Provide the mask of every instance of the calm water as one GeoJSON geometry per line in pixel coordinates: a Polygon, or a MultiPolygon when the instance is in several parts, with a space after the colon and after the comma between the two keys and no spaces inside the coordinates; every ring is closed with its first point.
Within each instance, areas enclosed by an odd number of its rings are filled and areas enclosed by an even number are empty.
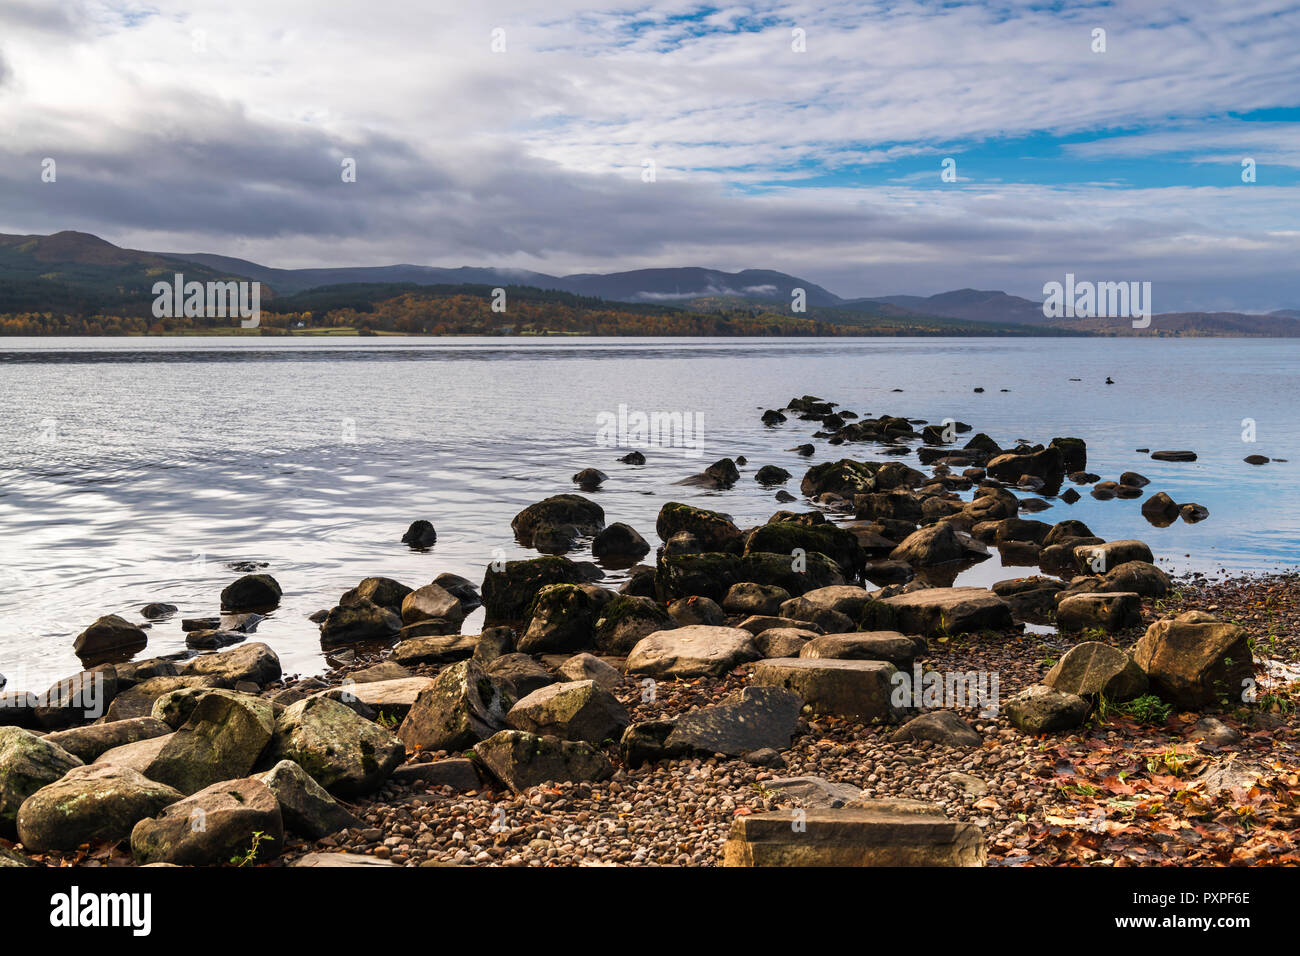
{"type": "MultiPolygon", "coordinates": [[[[627,521],[655,545],[654,518],[664,500],[686,500],[731,513],[741,524],[761,522],[779,507],[751,478],[758,466],[778,463],[793,472],[792,493],[809,462],[786,450],[809,438],[814,422],[762,428],[760,410],[811,392],[859,413],[967,421],[1003,444],[1077,434],[1089,443],[1089,470],[1115,480],[1123,470],[1139,470],[1179,502],[1197,501],[1212,511],[1205,523],[1154,529],[1139,516],[1140,500],[1062,503],[1035,517],[1050,521],[1077,516],[1106,538],[1142,537],[1168,569],[1269,571],[1299,563],[1300,497],[1293,486],[1298,450],[1300,341],[1290,340],[865,339],[861,340],[398,339],[0,339],[0,668],[14,689],[38,689],[79,668],[71,642],[96,617],[113,611],[138,620],[137,608],[153,600],[177,604],[182,614],[152,629],[146,656],[184,649],[179,617],[215,614],[231,561],[264,561],[286,591],[283,605],[256,633],[278,650],[289,673],[322,668],[317,628],[304,618],[368,575],[389,575],[415,587],[448,570],[478,581],[496,549],[523,558],[508,529],[511,517],[533,500],[574,489],[569,478],[582,467],[597,466],[610,476],[598,499],[610,521],[627,521]],[[634,411],[700,413],[704,424],[703,456],[691,459],[682,449],[648,449],[644,468],[618,464],[622,451],[597,445],[597,417],[624,404],[634,411]],[[735,489],[714,493],[672,485],[719,457],[744,454],[751,462],[735,489]],[[416,517],[434,521],[439,541],[429,553],[410,552],[398,539],[416,517]],[[1134,452],[1137,447],[1195,449],[1198,463],[1165,465],[1134,452]],[[1241,462],[1251,452],[1292,460],[1256,468],[1241,462]],[[1246,418],[1256,421],[1257,442],[1241,439],[1246,418]]],[[[996,558],[965,573],[958,583],[986,583],[1032,570],[1001,570],[996,558]]],[[[873,447],[819,445],[812,462],[841,457],[878,458],[873,447]]]]}

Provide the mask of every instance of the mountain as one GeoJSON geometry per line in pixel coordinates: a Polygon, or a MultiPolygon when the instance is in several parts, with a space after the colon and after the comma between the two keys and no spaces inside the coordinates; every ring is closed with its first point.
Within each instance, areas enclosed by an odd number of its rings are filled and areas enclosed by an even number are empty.
{"type": "Polygon", "coordinates": [[[494,286],[528,290],[574,315],[610,311],[605,305],[629,304],[662,322],[680,322],[685,312],[699,316],[699,324],[762,321],[774,328],[782,316],[840,328],[862,328],[866,334],[1024,334],[1300,336],[1300,310],[1283,309],[1264,316],[1235,313],[1173,313],[1154,316],[1149,330],[1135,330],[1127,320],[1101,319],[1050,320],[1043,316],[1041,303],[999,291],[963,289],[928,296],[900,295],[846,299],[797,276],[770,270],[724,271],[699,267],[663,268],[557,276],[526,270],[471,267],[443,268],[403,264],[385,266],[278,269],[247,260],[208,253],[156,253],[122,248],[89,233],[68,231],[47,235],[0,235],[0,315],[24,314],[27,322],[39,322],[38,314],[88,317],[96,315],[149,316],[153,283],[182,271],[188,281],[246,279],[263,282],[263,307],[280,313],[349,310],[361,316],[397,310],[413,328],[420,324],[408,313],[410,296],[475,302],[494,286]],[[792,291],[804,289],[806,313],[791,313],[792,291]],[[572,296],[574,301],[545,299],[554,295],[572,296]]]}
{"type": "Polygon", "coordinates": [[[845,305],[872,303],[893,305],[917,313],[982,322],[1047,325],[1054,321],[1043,316],[1042,302],[1036,302],[999,291],[986,291],[971,289],[961,289],[925,297],[901,295],[852,300],[845,305]]]}

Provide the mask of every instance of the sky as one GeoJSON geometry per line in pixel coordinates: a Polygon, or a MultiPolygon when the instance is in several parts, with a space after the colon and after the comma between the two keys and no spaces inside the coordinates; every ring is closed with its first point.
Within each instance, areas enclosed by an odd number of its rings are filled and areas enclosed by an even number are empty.
{"type": "Polygon", "coordinates": [[[996,288],[1038,300],[1050,280],[1151,281],[1154,311],[1300,309],[1300,4],[1265,0],[1122,0],[1118,2],[758,2],[740,5],[682,2],[292,0],[111,2],[0,0],[0,233],[82,230],[134,249],[232,255],[279,267],[397,264],[498,266],[561,274],[673,266],[780,269],[849,297],[996,288]]]}

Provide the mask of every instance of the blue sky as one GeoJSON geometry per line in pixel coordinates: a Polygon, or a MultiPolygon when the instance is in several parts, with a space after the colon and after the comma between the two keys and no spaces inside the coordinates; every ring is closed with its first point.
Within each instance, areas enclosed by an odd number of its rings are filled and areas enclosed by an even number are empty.
{"type": "Polygon", "coordinates": [[[402,0],[271,0],[233,8],[222,0],[9,1],[0,11],[1,232],[83,229],[135,248],[219,252],[282,266],[360,264],[492,265],[564,273],[685,265],[786,270],[846,296],[928,293],[969,286],[1033,296],[1067,271],[1101,280],[1151,280],[1157,310],[1299,307],[1300,201],[1300,4],[1268,0],[1220,4],[1135,0],[1080,4],[783,0],[730,4],[510,0],[451,5],[402,0]],[[358,181],[342,185],[337,170],[344,158],[357,160],[358,181]],[[42,159],[58,160],[58,183],[39,181],[42,159]],[[956,160],[956,182],[940,179],[942,160],[956,160]],[[1243,158],[1255,160],[1255,182],[1241,181],[1243,158]]]}

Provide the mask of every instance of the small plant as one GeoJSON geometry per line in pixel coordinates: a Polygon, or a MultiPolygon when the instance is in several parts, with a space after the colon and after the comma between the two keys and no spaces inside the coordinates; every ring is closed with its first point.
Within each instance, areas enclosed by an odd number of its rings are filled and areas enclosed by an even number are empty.
{"type": "Polygon", "coordinates": [[[265,841],[270,842],[274,842],[274,838],[262,831],[255,831],[252,835],[252,839],[250,848],[248,852],[242,856],[233,856],[230,860],[231,864],[237,867],[244,867],[250,865],[257,856],[261,843],[265,841]]]}
{"type": "Polygon", "coordinates": [[[1151,756],[1146,759],[1146,765],[1148,772],[1154,775],[1161,775],[1182,776],[1188,769],[1187,765],[1193,761],[1193,757],[1182,755],[1177,752],[1175,748],[1170,747],[1158,755],[1151,756]]]}
{"type": "Polygon", "coordinates": [[[393,729],[401,722],[394,716],[388,715],[385,711],[380,711],[375,721],[387,729],[393,729]]]}
{"type": "Polygon", "coordinates": [[[1160,725],[1167,721],[1173,709],[1172,705],[1164,703],[1158,696],[1148,694],[1134,699],[1121,707],[1121,711],[1141,723],[1160,725]]]}

